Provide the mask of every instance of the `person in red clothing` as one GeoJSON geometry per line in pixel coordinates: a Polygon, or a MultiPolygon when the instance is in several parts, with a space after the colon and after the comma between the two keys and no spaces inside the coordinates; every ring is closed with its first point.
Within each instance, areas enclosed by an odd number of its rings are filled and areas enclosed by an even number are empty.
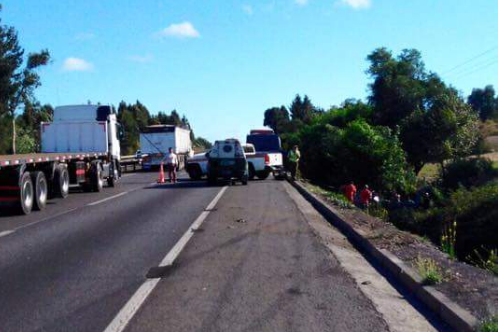
{"type": "Polygon", "coordinates": [[[347,185],[344,188],[344,194],[347,199],[352,203],[354,203],[354,197],[357,191],[357,189],[353,182],[349,182],[351,183],[347,185]]]}
{"type": "Polygon", "coordinates": [[[365,185],[364,189],[361,191],[360,196],[360,202],[363,208],[368,208],[369,205],[372,199],[373,193],[372,195],[372,191],[369,189],[368,185],[365,185]]]}

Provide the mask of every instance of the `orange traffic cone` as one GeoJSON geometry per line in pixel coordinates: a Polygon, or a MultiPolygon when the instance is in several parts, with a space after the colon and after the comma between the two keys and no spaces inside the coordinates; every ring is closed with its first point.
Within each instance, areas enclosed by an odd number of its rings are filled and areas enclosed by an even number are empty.
{"type": "Polygon", "coordinates": [[[162,184],[166,182],[165,177],[164,168],[164,164],[161,162],[160,166],[159,177],[157,181],[157,183],[162,184]]]}

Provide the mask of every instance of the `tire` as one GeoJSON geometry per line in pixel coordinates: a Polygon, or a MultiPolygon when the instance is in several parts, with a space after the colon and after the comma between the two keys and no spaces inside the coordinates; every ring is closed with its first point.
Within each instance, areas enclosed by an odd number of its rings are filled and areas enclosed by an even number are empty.
{"type": "Polygon", "coordinates": [[[69,173],[66,166],[62,164],[56,166],[54,173],[54,177],[52,183],[52,189],[51,191],[54,197],[62,198],[65,199],[69,194],[69,173]]]}
{"type": "Polygon", "coordinates": [[[216,178],[211,176],[208,176],[208,177],[207,181],[208,185],[212,186],[216,185],[216,178]]]}
{"type": "Polygon", "coordinates": [[[108,177],[107,179],[107,183],[108,187],[115,187],[116,182],[119,176],[119,173],[117,168],[115,168],[114,173],[113,175],[108,177]]]}
{"type": "Polygon", "coordinates": [[[92,164],[92,171],[90,177],[90,181],[91,181],[90,185],[91,189],[95,192],[101,192],[103,188],[104,182],[103,178],[102,177],[102,173],[101,164],[98,162],[92,164]]]}
{"type": "Polygon", "coordinates": [[[256,174],[259,179],[263,180],[267,179],[270,173],[271,172],[264,170],[266,171],[261,171],[256,174]]]}
{"type": "Polygon", "coordinates": [[[42,210],[46,207],[48,194],[48,184],[45,176],[43,172],[39,171],[34,171],[36,172],[31,173],[31,178],[34,188],[34,202],[33,208],[38,211],[42,210]]]}
{"type": "Polygon", "coordinates": [[[24,172],[21,177],[19,182],[20,186],[19,195],[19,200],[17,208],[19,212],[26,215],[30,214],[33,208],[34,202],[34,188],[30,173],[28,172],[24,172]]]}
{"type": "Polygon", "coordinates": [[[248,176],[249,180],[254,180],[254,179],[256,175],[256,173],[254,167],[252,163],[249,163],[248,170],[248,174],[249,174],[248,176]]]}
{"type": "Polygon", "coordinates": [[[243,185],[247,185],[248,183],[248,176],[243,176],[241,180],[241,181],[243,185]]]}
{"type": "Polygon", "coordinates": [[[197,165],[191,165],[193,166],[188,167],[188,172],[190,179],[195,180],[200,180],[202,177],[201,170],[200,172],[200,167],[197,165]]]}
{"type": "Polygon", "coordinates": [[[116,181],[114,177],[110,176],[112,177],[107,178],[107,183],[108,187],[115,187],[115,185],[116,181]]]}

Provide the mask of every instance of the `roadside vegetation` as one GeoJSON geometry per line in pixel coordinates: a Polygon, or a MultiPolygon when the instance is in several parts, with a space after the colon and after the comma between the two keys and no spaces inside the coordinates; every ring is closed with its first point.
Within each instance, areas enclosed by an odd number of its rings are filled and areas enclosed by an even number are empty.
{"type": "Polygon", "coordinates": [[[328,192],[325,196],[347,207],[336,195],[341,195],[341,186],[353,181],[359,189],[368,184],[381,199],[367,210],[370,214],[429,239],[452,259],[458,259],[495,272],[498,229],[498,174],[494,152],[492,143],[498,131],[498,98],[492,86],[474,90],[466,99],[453,87],[446,85],[436,73],[427,70],[418,50],[405,50],[396,56],[384,48],[378,48],[368,55],[369,67],[367,73],[371,79],[368,100],[348,99],[338,106],[325,110],[315,107],[308,96],[297,95],[289,107],[283,106],[266,109],[263,122],[281,135],[284,150],[298,144],[302,156],[299,167],[301,175],[328,192]]]}

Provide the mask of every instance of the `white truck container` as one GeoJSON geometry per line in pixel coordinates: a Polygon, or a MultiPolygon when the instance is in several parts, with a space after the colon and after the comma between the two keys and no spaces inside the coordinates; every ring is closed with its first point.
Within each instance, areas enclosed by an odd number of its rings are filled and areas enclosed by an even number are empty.
{"type": "Polygon", "coordinates": [[[159,166],[168,152],[169,148],[172,148],[174,153],[177,154],[179,161],[179,168],[184,168],[187,157],[191,156],[193,151],[190,136],[190,130],[172,125],[155,125],[144,128],[140,134],[140,150],[143,156],[142,165],[144,169],[150,169],[159,166]]]}
{"type": "Polygon", "coordinates": [[[68,196],[70,184],[80,185],[85,191],[101,191],[106,179],[109,186],[114,186],[116,181],[120,176],[120,142],[119,137],[121,132],[116,115],[110,106],[92,105],[58,106],[54,111],[54,121],[41,124],[41,132],[42,152],[29,154],[0,156],[0,204],[7,204],[15,206],[21,213],[28,214],[33,208],[40,210],[45,208],[48,196],[64,198],[68,196]]]}

